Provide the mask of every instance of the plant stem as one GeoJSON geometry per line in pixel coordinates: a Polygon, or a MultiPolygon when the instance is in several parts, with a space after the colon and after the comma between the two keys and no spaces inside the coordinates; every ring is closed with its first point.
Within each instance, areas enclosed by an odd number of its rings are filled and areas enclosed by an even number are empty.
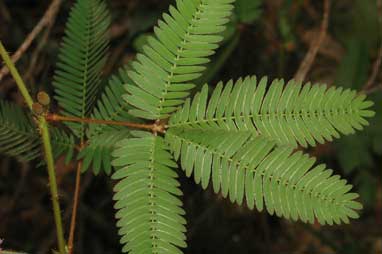
{"type": "Polygon", "coordinates": [[[8,250],[0,250],[0,254],[28,254],[24,252],[19,252],[8,250]]]}
{"type": "Polygon", "coordinates": [[[0,42],[0,52],[1,56],[3,59],[6,66],[7,66],[11,73],[17,85],[29,108],[32,109],[33,100],[28,91],[21,77],[11,59],[9,55],[3,45],[1,41],[0,42]]]}
{"type": "Polygon", "coordinates": [[[48,125],[44,117],[39,117],[39,127],[41,132],[41,136],[43,141],[45,160],[47,164],[49,179],[49,183],[52,201],[54,216],[56,227],[58,244],[59,248],[59,252],[63,254],[65,253],[65,243],[62,224],[61,212],[59,204],[59,198],[57,185],[56,181],[55,168],[51,145],[49,132],[48,125]]]}
{"type": "MultiPolygon", "coordinates": [[[[43,144],[45,160],[46,160],[49,179],[50,192],[51,194],[53,208],[54,218],[56,226],[59,254],[65,254],[65,243],[62,224],[62,220],[60,208],[58,199],[58,194],[55,171],[54,162],[50,140],[50,136],[47,122],[44,117],[40,116],[38,119],[38,125],[40,132],[43,144]]],[[[17,85],[29,108],[32,110],[33,100],[28,91],[24,82],[10,58],[2,43],[0,42],[0,53],[6,65],[10,71],[17,85]]]]}
{"type": "MultiPolygon", "coordinates": [[[[76,218],[78,207],[80,191],[81,176],[82,160],[81,160],[77,162],[76,178],[75,189],[74,193],[73,204],[71,221],[69,234],[68,245],[68,254],[72,254],[73,253],[74,239],[76,224],[76,218]]],[[[81,151],[84,145],[82,140],[81,142],[80,149],[79,151],[81,151]]]]}
{"type": "Polygon", "coordinates": [[[165,126],[163,125],[159,125],[155,123],[153,124],[144,124],[128,122],[123,122],[108,120],[95,119],[87,118],[83,118],[64,116],[59,115],[55,114],[47,114],[46,116],[46,120],[49,121],[61,121],[74,122],[89,123],[98,124],[115,125],[124,126],[133,128],[150,130],[154,132],[159,132],[163,133],[165,130],[165,126]]]}

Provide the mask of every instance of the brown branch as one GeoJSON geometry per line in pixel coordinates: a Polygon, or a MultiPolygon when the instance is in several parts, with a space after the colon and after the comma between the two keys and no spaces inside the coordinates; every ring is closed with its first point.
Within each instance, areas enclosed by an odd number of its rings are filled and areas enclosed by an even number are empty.
{"type": "MultiPolygon", "coordinates": [[[[36,37],[43,29],[43,28],[47,26],[55,20],[55,16],[56,16],[60,6],[62,2],[62,0],[52,0],[51,4],[50,5],[43,16],[37,24],[33,29],[28,35],[22,44],[12,56],[11,58],[13,63],[16,63],[27,49],[29,48],[32,42],[36,37]]],[[[9,73],[9,69],[4,66],[0,71],[0,81],[1,81],[3,77],[9,73]]]]}
{"type": "MultiPolygon", "coordinates": [[[[81,180],[81,170],[83,162],[81,159],[77,164],[76,177],[75,189],[74,193],[73,202],[72,214],[70,226],[68,244],[68,254],[72,254],[73,252],[74,241],[74,237],[76,225],[76,220],[78,208],[81,180]]],[[[80,147],[80,151],[81,151],[84,145],[81,141],[80,147]]]]}
{"type": "Polygon", "coordinates": [[[311,44],[310,48],[301,64],[300,65],[298,70],[294,76],[294,80],[303,82],[312,65],[320,48],[322,43],[324,40],[326,36],[329,21],[330,7],[330,0],[324,0],[324,10],[323,17],[320,30],[320,33],[317,40],[311,44]]]}
{"type": "Polygon", "coordinates": [[[153,124],[144,124],[128,122],[123,122],[108,120],[95,119],[87,118],[83,118],[64,116],[59,115],[55,114],[47,114],[45,117],[47,121],[59,121],[87,123],[96,124],[114,125],[123,126],[129,127],[137,129],[144,129],[149,130],[155,133],[159,132],[164,134],[166,126],[163,123],[157,122],[153,124]]]}

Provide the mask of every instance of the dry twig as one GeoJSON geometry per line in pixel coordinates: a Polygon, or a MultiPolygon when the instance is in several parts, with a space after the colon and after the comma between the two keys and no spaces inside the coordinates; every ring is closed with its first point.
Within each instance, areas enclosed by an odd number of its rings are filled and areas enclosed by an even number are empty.
{"type": "Polygon", "coordinates": [[[294,80],[303,82],[312,65],[316,57],[318,51],[320,47],[326,36],[329,21],[330,7],[330,0],[324,0],[324,10],[323,17],[320,30],[320,34],[317,40],[313,43],[312,44],[304,59],[300,65],[298,70],[294,76],[294,80]]]}
{"type": "MultiPolygon", "coordinates": [[[[38,34],[42,31],[44,27],[49,27],[51,23],[53,23],[57,14],[57,13],[62,2],[62,0],[52,0],[51,4],[50,5],[43,16],[37,24],[33,29],[28,35],[22,44],[12,56],[11,59],[13,63],[16,63],[21,57],[25,51],[29,48],[31,44],[38,34]]],[[[9,69],[4,66],[0,71],[0,81],[1,81],[3,77],[9,73],[9,69]]]]}

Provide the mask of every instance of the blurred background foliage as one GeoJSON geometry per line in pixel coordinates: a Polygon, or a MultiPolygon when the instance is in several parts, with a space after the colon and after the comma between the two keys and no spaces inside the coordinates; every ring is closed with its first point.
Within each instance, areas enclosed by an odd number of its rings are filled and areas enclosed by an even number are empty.
{"type": "MultiPolygon", "coordinates": [[[[349,225],[326,227],[294,223],[233,205],[208,191],[204,192],[190,180],[181,175],[188,222],[188,247],[185,253],[348,253],[382,253],[382,188],[381,184],[382,152],[382,73],[379,67],[376,77],[367,92],[375,103],[376,116],[364,131],[338,140],[333,144],[324,144],[308,151],[316,156],[354,184],[365,207],[361,218],[349,225]]],[[[309,48],[318,37],[323,9],[323,1],[303,0],[237,0],[234,14],[224,34],[225,38],[220,49],[209,64],[208,70],[197,82],[199,86],[206,83],[213,87],[218,81],[252,74],[274,78],[292,79],[309,48]]],[[[364,91],[378,61],[381,44],[380,0],[332,0],[328,33],[306,79],[314,83],[323,83],[364,91]]],[[[0,157],[0,238],[4,240],[1,247],[33,253],[49,253],[55,241],[45,171],[28,164],[21,164],[10,158],[0,157]]],[[[81,200],[76,247],[77,253],[119,253],[120,248],[116,232],[112,198],[112,182],[105,176],[93,176],[89,171],[84,177],[81,193],[81,200]]],[[[108,65],[105,69],[105,78],[117,72],[118,67],[127,64],[141,49],[157,20],[173,1],[165,0],[108,0],[113,19],[111,30],[111,47],[108,65]]],[[[64,1],[52,29],[41,34],[23,56],[17,65],[34,94],[41,89],[51,91],[52,73],[65,23],[72,1],[64,1]]],[[[50,2],[46,0],[0,0],[0,38],[11,52],[15,51],[42,16],[50,2]]],[[[57,166],[65,223],[69,225],[71,200],[74,183],[74,165],[66,165],[59,159],[57,166]]],[[[6,75],[0,82],[0,98],[23,103],[11,77],[6,75]]]]}

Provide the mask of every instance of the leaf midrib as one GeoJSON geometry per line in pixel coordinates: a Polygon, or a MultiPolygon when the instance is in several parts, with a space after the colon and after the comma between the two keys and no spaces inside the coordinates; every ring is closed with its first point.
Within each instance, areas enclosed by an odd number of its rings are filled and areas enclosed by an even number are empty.
{"type": "MultiPolygon", "coordinates": [[[[213,148],[209,149],[205,146],[203,146],[198,143],[193,142],[178,135],[172,133],[168,133],[165,135],[169,135],[179,139],[185,142],[201,148],[206,151],[208,151],[222,158],[223,158],[237,166],[241,166],[237,168],[251,171],[256,174],[257,169],[251,169],[248,165],[242,166],[240,165],[240,161],[236,160],[231,159],[233,158],[228,158],[222,153],[220,153],[214,149],[213,148]]],[[[311,192],[307,193],[310,197],[318,198],[324,201],[328,201],[336,205],[343,205],[347,202],[343,201],[342,203],[334,202],[332,202],[336,200],[333,198],[329,198],[325,196],[322,196],[320,192],[316,195],[312,196],[313,191],[309,191],[311,192]]],[[[278,185],[282,182],[281,178],[279,178],[274,181],[276,181],[278,185]]],[[[297,189],[297,185],[293,184],[291,187],[294,191],[297,189]]],[[[305,188],[304,186],[300,189],[300,192],[306,194],[305,191],[304,193],[305,188]]],[[[264,180],[266,172],[261,172],[261,176],[264,180]]],[[[285,185],[287,188],[290,184],[288,180],[285,181],[285,185]]],[[[268,176],[268,180],[272,180],[273,176],[272,174],[268,176]]],[[[260,163],[266,158],[267,157],[265,157],[260,163]]]]}
{"type": "MultiPolygon", "coordinates": [[[[156,231],[155,227],[153,227],[153,225],[155,221],[156,213],[155,215],[155,210],[156,204],[154,198],[155,198],[154,189],[155,188],[154,183],[154,175],[155,167],[154,169],[155,159],[155,145],[156,137],[152,137],[152,144],[150,153],[151,153],[150,161],[149,186],[150,189],[149,194],[149,200],[151,218],[150,225],[150,231],[151,239],[153,240],[158,239],[154,232],[156,231]]],[[[159,252],[157,251],[156,251],[152,254],[156,254],[159,252]]]]}
{"type": "Polygon", "coordinates": [[[196,12],[194,13],[189,25],[186,30],[186,32],[177,50],[177,54],[175,57],[174,62],[171,68],[171,71],[167,77],[167,81],[166,81],[164,90],[158,106],[159,110],[159,116],[157,117],[161,118],[164,107],[163,105],[166,100],[165,98],[168,93],[168,88],[172,85],[172,81],[171,81],[173,77],[175,72],[173,71],[176,69],[178,60],[180,59],[180,55],[183,51],[184,50],[184,46],[183,45],[187,43],[187,42],[186,38],[191,34],[190,30],[194,28],[194,23],[197,19],[197,15],[198,15],[202,12],[199,10],[203,9],[204,4],[201,0],[199,4],[196,8],[196,12]]]}
{"type": "MultiPolygon", "coordinates": [[[[87,36],[86,46],[85,53],[85,65],[83,75],[82,88],[83,86],[82,95],[82,103],[81,116],[83,119],[86,115],[86,106],[87,84],[88,69],[90,40],[90,27],[89,23],[92,16],[91,14],[88,14],[88,18],[89,16],[91,17],[86,19],[87,32],[89,36],[87,36]]],[[[81,126],[80,131],[80,135],[81,143],[83,142],[85,130],[85,123],[81,122],[83,123],[80,123],[81,126]]],[[[89,12],[91,13],[93,10],[93,6],[91,6],[89,12]]]]}
{"type": "Polygon", "coordinates": [[[341,113],[336,115],[332,110],[328,110],[309,112],[305,112],[299,111],[301,112],[283,113],[280,114],[276,113],[270,113],[260,114],[262,113],[244,115],[242,114],[238,116],[237,115],[229,116],[230,117],[225,116],[218,118],[211,118],[192,121],[188,120],[183,122],[173,123],[174,124],[169,123],[167,126],[168,128],[175,127],[180,127],[190,125],[199,124],[203,124],[211,122],[228,121],[234,121],[240,119],[248,118],[255,119],[260,119],[260,122],[264,118],[269,118],[273,117],[278,118],[282,118],[286,119],[288,117],[292,117],[294,121],[299,119],[303,120],[303,117],[307,117],[311,118],[312,116],[317,117],[323,117],[326,119],[328,115],[336,116],[337,115],[347,115],[355,113],[359,113],[361,110],[352,109],[348,109],[343,108],[335,113],[341,113]]]}

